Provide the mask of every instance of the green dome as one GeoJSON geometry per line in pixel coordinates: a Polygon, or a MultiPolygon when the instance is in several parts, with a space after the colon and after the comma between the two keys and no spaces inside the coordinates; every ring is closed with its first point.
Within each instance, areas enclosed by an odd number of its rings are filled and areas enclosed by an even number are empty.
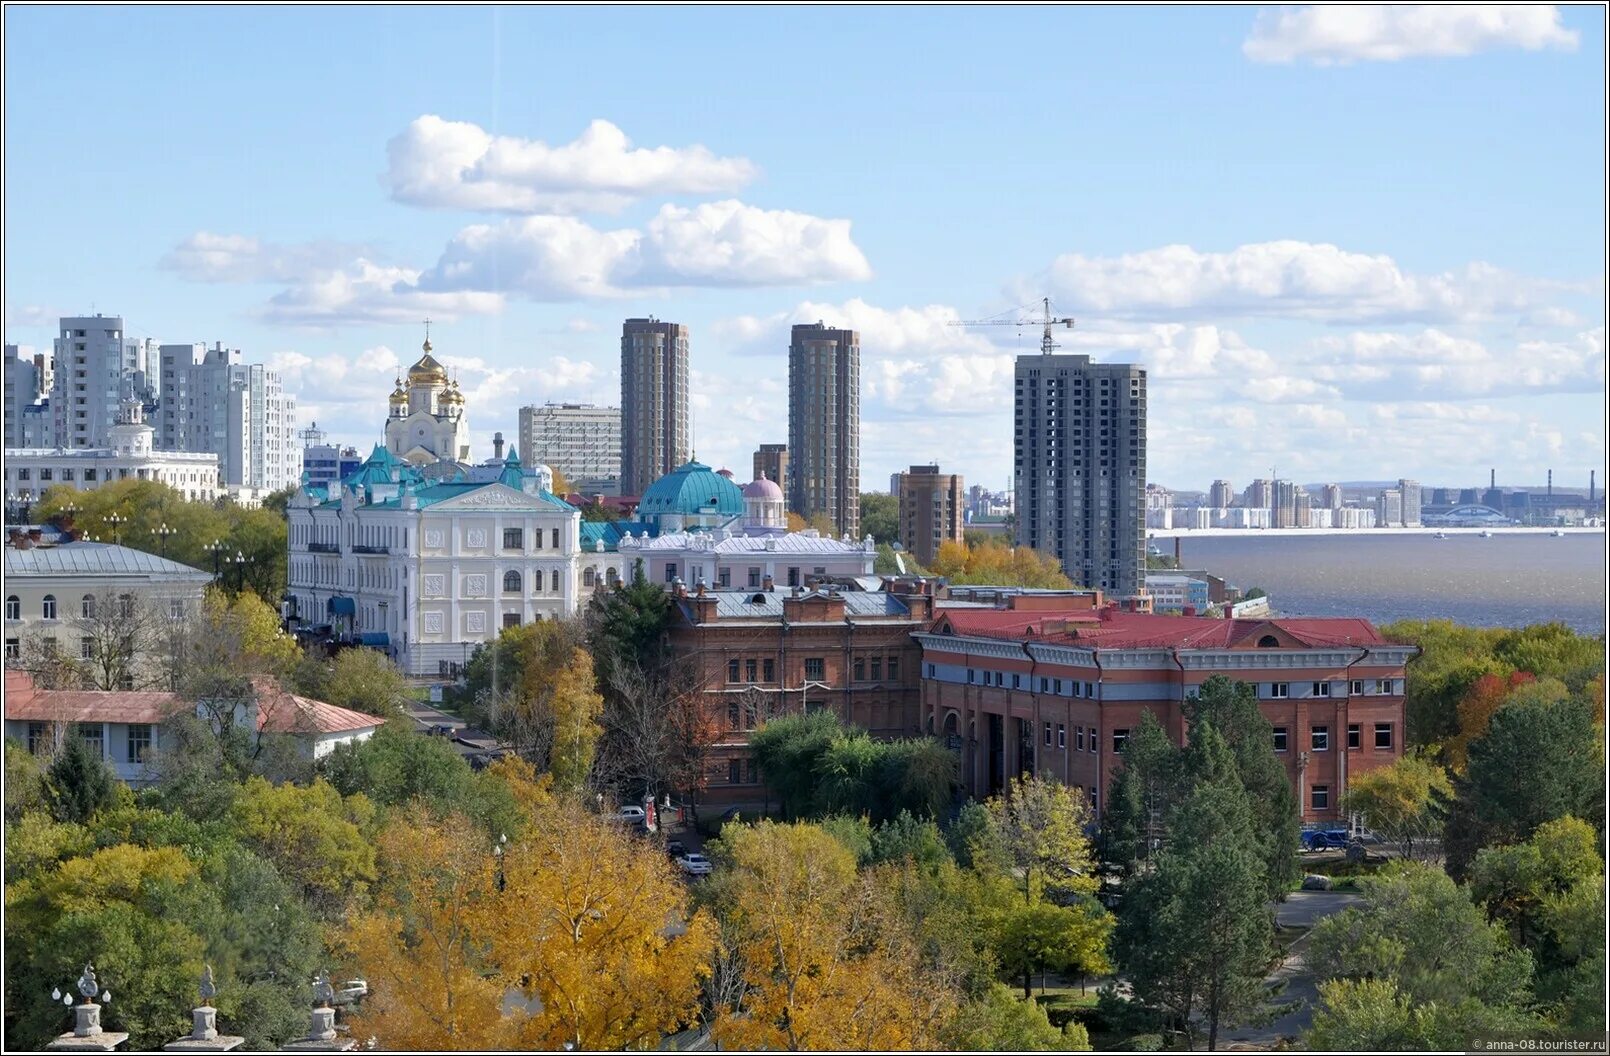
{"type": "Polygon", "coordinates": [[[642,496],[637,509],[638,516],[681,515],[685,516],[714,515],[741,516],[744,511],[742,493],[738,486],[709,467],[695,461],[683,465],[651,484],[642,496]]]}

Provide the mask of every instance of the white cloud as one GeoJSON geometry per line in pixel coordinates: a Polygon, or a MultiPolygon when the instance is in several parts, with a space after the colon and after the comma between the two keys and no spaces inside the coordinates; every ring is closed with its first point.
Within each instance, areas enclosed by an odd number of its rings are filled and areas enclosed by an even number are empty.
{"type": "Polygon", "coordinates": [[[1341,337],[1324,337],[1313,342],[1306,357],[1312,377],[1335,384],[1354,398],[1412,399],[1430,396],[1457,397],[1524,395],[1545,392],[1601,393],[1605,380],[1605,330],[1601,326],[1562,340],[1527,339],[1509,347],[1491,347],[1481,341],[1430,328],[1416,333],[1386,332],[1357,332],[1341,337]]]}
{"type": "Polygon", "coordinates": [[[1559,10],[1553,5],[1430,5],[1324,5],[1260,10],[1242,50],[1254,62],[1283,63],[1305,60],[1320,65],[1345,65],[1357,61],[1392,61],[1417,57],[1458,57],[1501,48],[1576,50],[1579,33],[1562,27],[1559,10]]]}
{"type": "Polygon", "coordinates": [[[514,136],[495,136],[473,123],[449,121],[435,115],[423,115],[388,143],[389,166],[386,175],[393,199],[413,205],[527,213],[565,213],[618,210],[633,200],[655,195],[727,193],[742,188],[757,176],[757,166],[742,157],[718,157],[703,146],[634,148],[623,131],[606,120],[594,120],[574,142],[556,145],[514,136]]]}
{"type": "Polygon", "coordinates": [[[427,316],[447,322],[465,315],[497,313],[504,303],[501,294],[481,291],[432,291],[419,288],[420,272],[412,269],[379,265],[361,258],[348,267],[315,275],[291,286],[272,297],[261,313],[267,321],[319,327],[336,327],[355,324],[415,322],[427,316]]]}
{"type": "Polygon", "coordinates": [[[325,242],[285,245],[263,242],[255,237],[233,234],[220,234],[202,230],[187,237],[159,261],[159,267],[177,272],[186,279],[203,282],[245,282],[296,281],[313,272],[339,268],[363,252],[355,247],[325,242]]]}
{"type": "Polygon", "coordinates": [[[1053,260],[1047,278],[1054,301],[1067,310],[1100,312],[1113,317],[1276,316],[1334,322],[1475,319],[1526,311],[1546,293],[1596,290],[1598,283],[1563,283],[1523,278],[1478,261],[1458,270],[1430,276],[1407,273],[1390,256],[1355,253],[1330,244],[1283,240],[1242,245],[1228,252],[1205,252],[1179,244],[1113,257],[1088,257],[1074,252],[1053,260]]]}
{"type": "Polygon", "coordinates": [[[425,289],[440,291],[473,290],[519,293],[536,301],[626,296],[631,292],[664,287],[806,285],[867,278],[871,268],[850,236],[850,221],[819,218],[784,210],[764,210],[732,200],[685,208],[666,204],[642,231],[631,228],[603,231],[572,217],[536,216],[465,228],[457,234],[419,284],[425,289]]]}

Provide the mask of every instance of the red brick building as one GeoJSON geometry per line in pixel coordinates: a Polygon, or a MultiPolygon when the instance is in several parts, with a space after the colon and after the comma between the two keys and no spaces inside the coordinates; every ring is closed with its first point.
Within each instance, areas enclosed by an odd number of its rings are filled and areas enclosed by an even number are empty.
{"type": "Polygon", "coordinates": [[[921,730],[917,712],[920,651],[913,633],[927,629],[933,613],[929,595],[791,588],[780,592],[769,585],[758,590],[676,590],[670,634],[671,648],[693,666],[710,728],[717,731],[706,759],[703,804],[757,808],[769,799],[748,747],[749,734],[769,717],[830,708],[842,718],[882,739],[916,736],[921,730]]]}
{"type": "Polygon", "coordinates": [[[1183,703],[1205,679],[1217,674],[1256,686],[1261,709],[1274,727],[1274,746],[1297,790],[1304,822],[1339,819],[1338,802],[1351,776],[1391,763],[1403,753],[1405,664],[1418,650],[1386,642],[1367,620],[1346,618],[1226,619],[1124,612],[1093,592],[1080,596],[1009,596],[1006,608],[941,607],[930,631],[915,635],[922,648],[920,719],[924,729],[943,737],[959,753],[964,789],[975,798],[987,797],[1017,772],[1038,771],[1088,790],[1099,811],[1127,734],[1149,709],[1178,744],[1185,738],[1183,703]]]}

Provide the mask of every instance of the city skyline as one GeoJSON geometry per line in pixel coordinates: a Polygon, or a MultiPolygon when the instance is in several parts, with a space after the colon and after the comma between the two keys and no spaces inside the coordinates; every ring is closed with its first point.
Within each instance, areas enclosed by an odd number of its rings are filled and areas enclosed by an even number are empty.
{"type": "Polygon", "coordinates": [[[439,356],[473,402],[473,455],[487,458],[495,430],[513,437],[522,404],[619,401],[617,330],[627,316],[657,315],[689,325],[691,447],[705,463],[742,468],[758,444],[782,441],[789,327],[816,320],[862,333],[862,480],[933,460],[994,489],[1011,480],[1011,360],[1039,342],[1036,328],[947,326],[1049,297],[1080,324],[1057,335],[1064,352],[1145,366],[1150,380],[1149,478],[1173,487],[1265,476],[1270,450],[1295,481],[1415,478],[1430,484],[1554,477],[1574,487],[1604,465],[1602,10],[1538,8],[1473,28],[1457,10],[1406,44],[1387,23],[1364,37],[1246,10],[945,12],[919,24],[886,10],[849,13],[834,27],[804,11],[733,12],[718,35],[702,12],[634,12],[644,33],[603,43],[600,14],[577,11],[306,13],[8,10],[5,341],[47,351],[60,315],[123,314],[131,338],[224,344],[281,373],[302,422],[319,421],[334,441],[368,450],[384,432],[386,386],[414,357],[429,315],[439,356]],[[746,27],[845,49],[842,73],[822,84],[776,79],[763,56],[736,45],[746,27]],[[262,47],[201,69],[208,92],[170,75],[182,60],[227,52],[246,26],[262,47]],[[622,69],[670,44],[684,57],[685,76],[671,86],[622,69]],[[64,130],[90,139],[116,132],[116,149],[51,166],[64,130]],[[1023,62],[1022,41],[1043,35],[1066,42],[1077,62],[1023,62]],[[79,39],[84,61],[64,67],[47,43],[79,39]],[[847,106],[859,115],[852,140],[824,115],[847,106]],[[769,87],[750,99],[719,90],[745,76],[769,87]],[[223,176],[175,181],[176,157],[223,176]],[[972,113],[951,103],[981,93],[994,104],[972,113]],[[117,61],[132,40],[151,61],[117,61]],[[1118,38],[1148,40],[1148,49],[1103,47],[1118,38]]]}

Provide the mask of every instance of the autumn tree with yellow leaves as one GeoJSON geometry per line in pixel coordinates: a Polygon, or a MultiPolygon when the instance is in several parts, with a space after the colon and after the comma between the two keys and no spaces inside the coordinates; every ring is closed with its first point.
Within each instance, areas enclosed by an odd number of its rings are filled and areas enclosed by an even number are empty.
{"type": "Polygon", "coordinates": [[[380,837],[381,885],[375,907],[354,923],[346,945],[351,962],[376,986],[353,1030],[374,1035],[384,1048],[423,1050],[534,1048],[614,1049],[650,1046],[697,1018],[702,980],[708,971],[714,934],[707,915],[691,911],[687,889],[662,856],[648,853],[625,831],[586,811],[573,797],[555,795],[529,765],[517,760],[496,765],[522,809],[522,828],[507,839],[491,839],[463,817],[436,818],[420,808],[390,825],[380,837]]]}
{"type": "Polygon", "coordinates": [[[846,847],[819,826],[800,823],[785,825],[764,821],[752,828],[731,827],[714,850],[721,868],[710,882],[711,897],[723,922],[724,959],[733,963],[742,984],[731,988],[731,1003],[717,1010],[712,1031],[720,1046],[739,1049],[908,1049],[933,1047],[956,1005],[951,990],[925,966],[914,937],[897,914],[888,913],[869,876],[857,874],[855,860],[846,847]]]}

